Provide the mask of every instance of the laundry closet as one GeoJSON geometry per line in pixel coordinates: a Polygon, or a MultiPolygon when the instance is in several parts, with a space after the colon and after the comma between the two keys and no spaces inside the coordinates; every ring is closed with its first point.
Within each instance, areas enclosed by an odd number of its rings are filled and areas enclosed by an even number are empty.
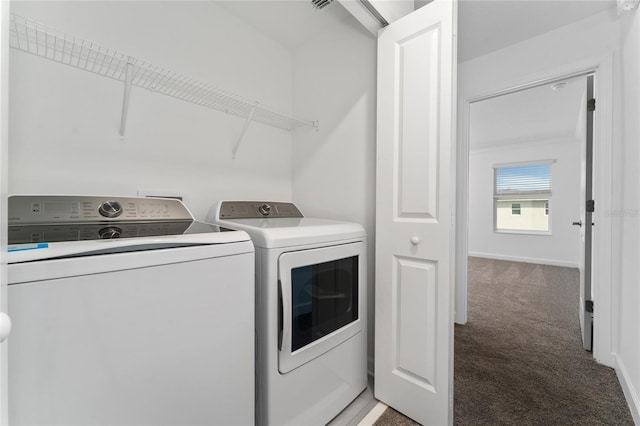
{"type": "MultiPolygon", "coordinates": [[[[204,219],[211,206],[221,199],[294,201],[306,215],[361,223],[373,237],[375,144],[376,38],[337,3],[318,11],[308,2],[211,2],[16,2],[11,4],[13,34],[21,32],[21,25],[41,27],[36,37],[64,34],[65,41],[78,36],[78,49],[91,43],[94,50],[107,53],[108,59],[85,57],[52,60],[36,48],[35,56],[28,36],[10,49],[9,150],[9,194],[47,194],[180,197],[199,221],[204,219]],[[302,39],[286,35],[277,40],[250,23],[254,12],[263,19],[280,21],[300,30],[302,39]],[[112,55],[143,66],[130,87],[125,78],[100,71],[112,55]],[[214,108],[182,99],[175,93],[189,81],[196,90],[205,87],[214,93],[214,108]],[[135,79],[160,69],[163,74],[147,84],[135,79]],[[179,83],[168,83],[164,95],[160,85],[179,74],[179,83]],[[237,112],[239,102],[249,106],[249,114],[237,112]],[[315,33],[304,26],[316,27],[315,33]]],[[[370,277],[363,290],[372,304],[373,273],[361,274],[370,277]]],[[[369,337],[373,335],[373,308],[360,310],[370,314],[369,337]]],[[[366,257],[373,258],[373,238],[366,257]]],[[[374,352],[370,337],[369,356],[374,352]]]]}
{"type": "MultiPolygon", "coordinates": [[[[109,194],[115,196],[180,196],[198,220],[203,220],[213,203],[219,200],[254,200],[293,201],[306,215],[361,223],[367,232],[368,370],[373,373],[374,271],[391,282],[403,274],[430,283],[428,291],[409,293],[405,300],[434,301],[435,288],[453,288],[450,263],[431,256],[411,257],[426,246],[446,253],[450,240],[435,240],[389,228],[387,243],[396,236],[411,255],[389,252],[387,258],[397,260],[393,274],[381,274],[374,267],[383,251],[374,248],[389,219],[375,213],[382,197],[399,188],[382,185],[386,191],[376,192],[376,179],[380,180],[380,161],[394,156],[398,149],[375,153],[381,123],[378,105],[392,105],[397,98],[379,89],[380,66],[377,37],[346,12],[338,0],[318,12],[306,1],[180,1],[10,2],[10,12],[133,58],[196,82],[241,97],[247,106],[263,106],[303,124],[290,131],[275,126],[160,94],[134,85],[126,97],[126,83],[10,48],[3,39],[2,78],[3,103],[8,98],[8,112],[2,111],[2,132],[8,132],[8,156],[2,157],[4,202],[7,188],[10,194],[109,194]],[[278,34],[286,28],[299,30],[300,37],[278,34]],[[266,30],[260,22],[283,22],[266,30]],[[316,21],[322,21],[315,32],[310,30],[316,21]]],[[[463,78],[473,75],[479,81],[461,87],[461,96],[478,95],[505,87],[499,81],[519,82],[522,76],[558,65],[564,71],[568,60],[582,62],[588,55],[577,45],[602,54],[614,92],[611,103],[621,114],[622,125],[613,124],[613,162],[622,175],[610,182],[623,210],[610,210],[630,217],[611,217],[614,239],[610,276],[620,278],[620,293],[614,293],[612,309],[622,329],[608,340],[622,344],[607,357],[628,369],[625,385],[637,395],[637,347],[634,342],[636,263],[630,260],[637,251],[637,196],[635,187],[637,154],[636,103],[618,93],[637,90],[638,14],[620,25],[621,43],[585,30],[592,43],[582,44],[575,33],[559,33],[570,48],[570,59],[559,49],[522,49],[532,54],[510,66],[496,66],[488,60],[476,68],[461,68],[463,78]]],[[[451,402],[452,352],[452,303],[435,303],[439,309],[415,309],[416,316],[428,311],[431,317],[406,322],[409,339],[399,342],[376,339],[408,349],[405,378],[428,391],[443,386],[436,404],[442,408],[451,402]],[[426,359],[419,350],[438,346],[427,366],[413,361],[426,359]],[[412,374],[414,365],[429,370],[423,375],[412,374]],[[416,331],[412,324],[429,324],[416,331]]],[[[454,176],[444,176],[448,168],[455,174],[455,161],[435,142],[423,150],[404,152],[399,163],[424,181],[415,181],[414,190],[429,179],[441,185],[416,198],[418,214],[409,210],[403,224],[454,218],[450,211],[428,215],[441,208],[451,208],[456,202],[437,198],[455,185],[454,176]],[[433,167],[423,168],[425,156],[433,167]]],[[[455,89],[455,59],[440,61],[454,67],[441,73],[455,89]]],[[[428,118],[455,116],[455,103],[438,110],[428,118]]],[[[425,36],[414,53],[427,45],[441,47],[427,31],[419,30],[425,36]]],[[[425,73],[409,66],[411,81],[421,83],[425,73]]],[[[3,35],[9,33],[7,2],[3,2],[3,35]]],[[[456,32],[455,21],[440,40],[451,40],[456,32]]],[[[420,136],[420,120],[414,116],[415,136],[420,136]]],[[[389,207],[403,200],[398,196],[385,202],[389,207]]],[[[387,178],[401,175],[384,172],[387,178]]]]}
{"type": "Polygon", "coordinates": [[[375,92],[376,38],[337,3],[318,11],[308,2],[212,2],[13,2],[11,13],[37,22],[233,94],[314,125],[303,125],[292,131],[253,121],[240,117],[133,86],[130,93],[124,136],[120,134],[123,112],[123,82],[14,49],[10,49],[9,193],[92,194],[181,196],[196,218],[203,219],[213,203],[222,199],[263,199],[293,201],[308,215],[359,222],[373,235],[375,144],[375,92]],[[281,21],[283,25],[304,28],[306,22],[296,22],[295,17],[319,20],[317,33],[302,32],[307,39],[287,47],[234,15],[233,8],[254,8],[263,19],[281,21]]]}
{"type": "MultiPolygon", "coordinates": [[[[79,55],[77,62],[30,53],[32,40],[9,51],[9,98],[8,189],[10,194],[111,194],[123,197],[145,196],[180,197],[199,221],[218,200],[265,200],[293,202],[306,216],[360,223],[366,232],[366,267],[351,268],[367,280],[359,295],[366,295],[366,305],[358,308],[367,320],[367,370],[374,370],[374,310],[382,320],[382,334],[375,349],[386,352],[384,357],[376,356],[376,377],[388,393],[379,397],[420,420],[441,423],[450,419],[453,323],[453,184],[456,3],[442,0],[413,13],[413,1],[386,2],[407,9],[377,36],[375,30],[388,23],[371,2],[335,2],[318,11],[305,1],[89,2],[18,2],[11,4],[13,30],[36,21],[48,29],[35,32],[35,45],[50,44],[50,37],[63,32],[63,42],[91,46],[108,58],[79,55]],[[105,74],[101,67],[114,56],[126,63],[126,77],[105,74]],[[374,306],[374,271],[382,277],[380,304],[374,306]],[[351,10],[355,3],[368,18],[375,16],[379,27],[362,25],[366,19],[351,10]],[[131,64],[144,71],[135,76],[131,64]],[[202,91],[210,98],[201,103],[202,91]]],[[[119,207],[116,201],[102,201],[109,209],[119,207]]],[[[269,213],[271,206],[262,203],[259,211],[269,213]]]]}

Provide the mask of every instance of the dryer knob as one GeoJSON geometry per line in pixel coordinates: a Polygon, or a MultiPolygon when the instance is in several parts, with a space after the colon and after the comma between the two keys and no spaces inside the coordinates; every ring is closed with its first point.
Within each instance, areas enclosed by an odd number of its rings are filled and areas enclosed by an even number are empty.
{"type": "Polygon", "coordinates": [[[268,216],[271,212],[271,207],[270,205],[265,203],[260,206],[259,205],[258,212],[264,216],[268,216]]]}
{"type": "Polygon", "coordinates": [[[117,217],[122,214],[123,210],[119,202],[111,200],[103,202],[100,206],[98,210],[101,215],[107,218],[113,218],[117,217]]]}

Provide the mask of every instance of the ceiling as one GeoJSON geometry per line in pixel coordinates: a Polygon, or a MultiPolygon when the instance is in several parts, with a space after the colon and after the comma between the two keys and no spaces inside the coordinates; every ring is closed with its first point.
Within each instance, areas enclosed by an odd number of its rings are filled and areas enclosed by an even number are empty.
{"type": "Polygon", "coordinates": [[[471,104],[470,121],[470,149],[475,150],[517,143],[525,143],[570,138],[574,138],[581,133],[582,120],[581,115],[586,92],[586,76],[565,80],[567,84],[561,89],[553,90],[550,84],[524,90],[471,104]]]}
{"type": "Polygon", "coordinates": [[[320,10],[314,8],[310,0],[213,0],[215,4],[221,6],[240,19],[270,38],[287,48],[294,50],[326,31],[330,31],[333,26],[339,25],[345,20],[356,20],[346,10],[338,4],[332,4],[320,10]]]}
{"type": "MultiPolygon", "coordinates": [[[[615,14],[616,0],[459,0],[458,25],[459,29],[458,62],[462,62],[508,46],[579,20],[608,9],[615,14]]],[[[361,25],[336,1],[321,10],[316,10],[308,0],[212,0],[256,29],[287,48],[294,50],[337,25],[361,25]]],[[[416,0],[415,3],[418,8],[429,2],[429,0],[416,0]]]]}
{"type": "MultiPolygon", "coordinates": [[[[462,62],[511,45],[609,9],[615,15],[616,1],[610,0],[459,0],[458,26],[459,30],[458,59],[462,62]]],[[[471,123],[472,128],[471,149],[479,149],[508,143],[529,142],[536,140],[574,137],[578,124],[584,91],[584,79],[571,81],[563,90],[554,91],[547,85],[480,102],[472,106],[471,123]]],[[[212,0],[263,34],[289,49],[295,50],[338,25],[361,25],[336,1],[321,10],[316,10],[308,0],[212,0]]],[[[426,4],[431,0],[415,0],[417,8],[426,4]]]]}
{"type": "Polygon", "coordinates": [[[468,60],[514,44],[585,18],[608,9],[615,14],[616,6],[616,0],[510,0],[463,0],[459,2],[458,26],[459,30],[458,62],[463,62],[468,60]]]}

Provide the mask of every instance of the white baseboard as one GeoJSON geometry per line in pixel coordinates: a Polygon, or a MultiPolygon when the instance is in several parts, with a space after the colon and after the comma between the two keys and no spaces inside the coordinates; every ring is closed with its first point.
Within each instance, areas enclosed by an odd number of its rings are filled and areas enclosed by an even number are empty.
{"type": "Polygon", "coordinates": [[[380,417],[388,407],[387,405],[381,402],[378,402],[362,421],[358,423],[358,426],[372,426],[380,417]]]}
{"type": "Polygon", "coordinates": [[[616,373],[631,412],[632,417],[636,425],[640,425],[640,396],[637,389],[633,388],[633,383],[630,379],[624,364],[619,357],[616,357],[616,373]]]}
{"type": "Polygon", "coordinates": [[[560,261],[552,259],[535,258],[514,256],[498,254],[473,252],[469,251],[468,256],[500,260],[504,260],[508,261],[529,263],[572,268],[578,268],[579,264],[574,262],[560,261]]]}

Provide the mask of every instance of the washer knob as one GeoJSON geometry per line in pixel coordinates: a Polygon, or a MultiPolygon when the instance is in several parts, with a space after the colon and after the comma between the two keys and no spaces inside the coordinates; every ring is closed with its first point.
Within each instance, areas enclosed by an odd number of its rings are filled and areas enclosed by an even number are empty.
{"type": "Polygon", "coordinates": [[[265,203],[260,206],[259,205],[258,212],[264,216],[268,216],[271,212],[271,207],[270,205],[265,203]]]}
{"type": "Polygon", "coordinates": [[[123,210],[119,202],[111,200],[103,202],[100,206],[98,210],[101,215],[107,218],[113,218],[117,217],[122,214],[123,210]]]}

